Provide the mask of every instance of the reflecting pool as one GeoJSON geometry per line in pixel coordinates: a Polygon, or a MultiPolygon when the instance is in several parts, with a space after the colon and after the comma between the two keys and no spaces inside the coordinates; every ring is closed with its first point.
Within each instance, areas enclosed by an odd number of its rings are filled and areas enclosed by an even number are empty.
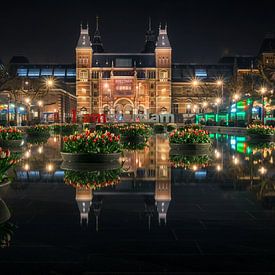
{"type": "Polygon", "coordinates": [[[6,204],[0,210],[0,218],[9,211],[11,216],[7,237],[0,250],[0,263],[2,268],[15,274],[19,270],[37,272],[46,271],[78,274],[76,273],[113,271],[120,272],[188,272],[213,271],[265,272],[274,270],[275,220],[275,145],[271,143],[255,144],[251,143],[243,136],[212,135],[213,142],[211,152],[207,155],[171,155],[167,134],[158,134],[151,137],[145,146],[132,146],[125,150],[118,163],[106,166],[71,166],[62,162],[60,151],[63,142],[61,136],[52,136],[47,140],[27,144],[22,151],[22,160],[8,173],[13,179],[12,184],[0,188],[1,205],[6,204]]]}

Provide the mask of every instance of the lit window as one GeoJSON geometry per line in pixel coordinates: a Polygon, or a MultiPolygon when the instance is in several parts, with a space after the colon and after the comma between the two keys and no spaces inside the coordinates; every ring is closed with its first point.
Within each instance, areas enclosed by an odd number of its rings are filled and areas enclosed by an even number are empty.
{"type": "Polygon", "coordinates": [[[202,78],[207,77],[207,73],[205,69],[195,69],[195,77],[201,77],[202,78]]]}
{"type": "Polygon", "coordinates": [[[52,71],[54,70],[50,69],[45,69],[47,68],[41,70],[41,76],[51,76],[52,75],[52,71]]]}
{"type": "Polygon", "coordinates": [[[25,68],[21,68],[17,69],[17,76],[23,77],[27,76],[27,71],[29,71],[25,68]]]}
{"type": "Polygon", "coordinates": [[[40,73],[40,70],[38,69],[29,69],[28,76],[31,77],[38,77],[40,73]]]}

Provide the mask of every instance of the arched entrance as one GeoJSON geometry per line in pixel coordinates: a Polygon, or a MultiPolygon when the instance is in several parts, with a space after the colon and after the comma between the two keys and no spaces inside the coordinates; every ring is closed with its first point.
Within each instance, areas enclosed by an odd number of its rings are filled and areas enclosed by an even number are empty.
{"type": "Polygon", "coordinates": [[[114,105],[115,110],[115,114],[118,120],[122,121],[129,121],[131,120],[133,116],[133,112],[134,106],[131,100],[126,98],[124,98],[116,101],[114,105]]]}

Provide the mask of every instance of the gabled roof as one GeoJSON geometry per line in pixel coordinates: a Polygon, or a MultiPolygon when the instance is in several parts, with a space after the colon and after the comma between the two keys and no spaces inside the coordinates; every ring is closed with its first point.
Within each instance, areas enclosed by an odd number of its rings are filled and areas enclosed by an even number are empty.
{"type": "Polygon", "coordinates": [[[99,29],[99,27],[98,22],[99,18],[97,15],[96,20],[96,30],[94,34],[92,44],[92,48],[94,53],[100,53],[104,52],[103,44],[102,41],[99,29]]]}
{"type": "Polygon", "coordinates": [[[152,30],[151,25],[151,19],[149,18],[148,30],[146,31],[145,38],[145,43],[144,48],[142,52],[143,53],[153,53],[155,52],[156,42],[156,35],[154,30],[152,30]]]}

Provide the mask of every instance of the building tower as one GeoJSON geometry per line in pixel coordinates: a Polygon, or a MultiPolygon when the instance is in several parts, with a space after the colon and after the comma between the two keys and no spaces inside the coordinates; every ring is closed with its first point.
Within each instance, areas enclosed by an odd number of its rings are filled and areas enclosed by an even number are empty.
{"type": "Polygon", "coordinates": [[[156,44],[155,52],[156,68],[156,113],[166,113],[164,112],[171,113],[171,77],[172,49],[169,40],[167,32],[167,24],[163,30],[160,24],[159,32],[156,44]]]}
{"type": "Polygon", "coordinates": [[[167,213],[171,199],[171,170],[169,162],[169,141],[165,137],[161,136],[156,136],[156,172],[155,195],[155,203],[158,213],[158,217],[159,225],[163,220],[166,225],[166,219],[167,213]]]}
{"type": "Polygon", "coordinates": [[[80,36],[77,44],[76,51],[76,85],[77,107],[77,111],[80,113],[91,113],[91,100],[92,100],[90,76],[90,69],[92,65],[92,50],[90,38],[88,25],[84,29],[81,24],[80,36]]]}
{"type": "Polygon", "coordinates": [[[100,32],[99,29],[99,18],[97,15],[96,20],[96,29],[93,37],[92,44],[93,53],[103,53],[104,51],[103,45],[100,32]]]}
{"type": "Polygon", "coordinates": [[[259,51],[259,58],[261,62],[264,67],[275,67],[275,39],[274,34],[270,33],[266,34],[265,38],[263,41],[259,51]]]}
{"type": "Polygon", "coordinates": [[[82,187],[77,187],[76,190],[76,199],[80,213],[80,223],[81,225],[85,224],[88,225],[88,223],[90,208],[92,204],[92,200],[93,196],[92,191],[90,188],[82,187]]]}
{"type": "Polygon", "coordinates": [[[151,18],[149,18],[148,26],[148,30],[146,31],[145,38],[145,43],[144,48],[142,52],[143,53],[153,53],[155,52],[156,42],[156,37],[155,32],[156,31],[152,30],[151,22],[151,18]]]}

